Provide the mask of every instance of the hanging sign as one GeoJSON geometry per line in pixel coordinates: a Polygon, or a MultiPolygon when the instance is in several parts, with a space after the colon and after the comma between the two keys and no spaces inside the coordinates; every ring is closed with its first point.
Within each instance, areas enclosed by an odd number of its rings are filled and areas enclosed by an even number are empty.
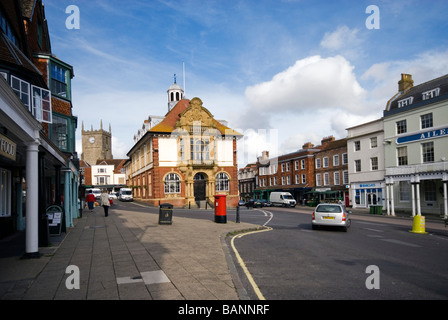
{"type": "Polygon", "coordinates": [[[0,134],[0,155],[15,161],[16,159],[16,144],[12,141],[6,137],[0,134]]]}

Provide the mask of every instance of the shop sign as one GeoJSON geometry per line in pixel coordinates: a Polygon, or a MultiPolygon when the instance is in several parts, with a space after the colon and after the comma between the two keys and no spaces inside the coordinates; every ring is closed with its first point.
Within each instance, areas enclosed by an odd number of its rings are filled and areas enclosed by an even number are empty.
{"type": "Polygon", "coordinates": [[[9,139],[4,136],[0,134],[0,155],[15,161],[16,159],[16,144],[9,139]]]}
{"type": "Polygon", "coordinates": [[[429,139],[434,138],[436,138],[448,135],[448,127],[444,128],[415,134],[402,137],[401,137],[397,139],[397,144],[399,144],[416,141],[429,139]]]}

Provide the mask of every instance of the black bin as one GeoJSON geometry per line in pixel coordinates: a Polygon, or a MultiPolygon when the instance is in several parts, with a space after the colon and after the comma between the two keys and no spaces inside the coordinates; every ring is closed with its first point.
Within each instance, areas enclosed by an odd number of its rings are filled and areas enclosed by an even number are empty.
{"type": "Polygon", "coordinates": [[[173,205],[168,203],[163,203],[165,204],[160,204],[159,209],[159,224],[172,224],[172,219],[173,205]]]}

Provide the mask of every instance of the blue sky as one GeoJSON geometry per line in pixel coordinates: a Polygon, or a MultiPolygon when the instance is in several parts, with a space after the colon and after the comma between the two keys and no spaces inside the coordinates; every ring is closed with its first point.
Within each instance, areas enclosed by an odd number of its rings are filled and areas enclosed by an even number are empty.
{"type": "Polygon", "coordinates": [[[127,1],[103,0],[44,0],[54,54],[74,67],[75,77],[72,82],[74,113],[79,119],[77,138],[80,143],[81,121],[88,128],[98,128],[101,118],[105,127],[110,123],[112,127],[114,158],[123,158],[133,145],[133,137],[149,115],[164,115],[167,111],[167,89],[173,82],[173,75],[177,73],[177,82],[183,86],[182,62],[186,62],[186,98],[199,97],[216,118],[228,120],[230,126],[246,135],[239,145],[239,165],[254,161],[266,148],[274,155],[295,151],[308,141],[317,145],[323,137],[333,135],[338,139],[346,136],[346,128],[381,117],[387,100],[397,92],[397,84],[401,73],[410,73],[417,84],[448,73],[448,18],[448,1],[352,1],[290,0],[264,1],[240,0],[216,1],[176,0],[127,1]],[[80,12],[80,29],[66,29],[66,7],[75,4],[80,12]],[[365,11],[370,4],[379,8],[379,29],[368,29],[365,22],[371,14],[365,11]]]}

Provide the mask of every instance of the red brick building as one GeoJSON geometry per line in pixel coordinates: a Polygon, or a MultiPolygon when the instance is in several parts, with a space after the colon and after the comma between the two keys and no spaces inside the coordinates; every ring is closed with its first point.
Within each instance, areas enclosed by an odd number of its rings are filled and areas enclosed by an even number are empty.
{"type": "Polygon", "coordinates": [[[342,200],[348,207],[349,203],[348,175],[347,139],[334,140],[336,139],[332,136],[322,139],[320,148],[314,155],[315,169],[315,196],[321,200],[332,201],[342,200]]]}
{"type": "Polygon", "coordinates": [[[169,110],[161,122],[156,123],[150,118],[144,122],[142,128],[135,137],[135,144],[127,154],[130,160],[127,164],[127,185],[133,188],[133,197],[157,206],[161,203],[169,203],[177,207],[203,207],[207,204],[212,205],[214,201],[214,194],[226,194],[227,206],[236,206],[238,201],[237,141],[241,134],[225,126],[213,118],[209,110],[202,106],[202,102],[198,97],[191,100],[182,99],[170,105],[169,110]]]}
{"type": "Polygon", "coordinates": [[[255,192],[256,197],[269,200],[269,194],[273,191],[283,191],[291,193],[298,203],[302,203],[303,199],[307,198],[307,192],[311,191],[314,186],[315,179],[314,170],[314,154],[319,151],[319,147],[314,147],[314,144],[308,142],[303,145],[301,149],[295,152],[279,156],[279,157],[270,159],[267,151],[263,152],[262,156],[258,158],[257,163],[258,172],[257,185],[255,192]]]}

